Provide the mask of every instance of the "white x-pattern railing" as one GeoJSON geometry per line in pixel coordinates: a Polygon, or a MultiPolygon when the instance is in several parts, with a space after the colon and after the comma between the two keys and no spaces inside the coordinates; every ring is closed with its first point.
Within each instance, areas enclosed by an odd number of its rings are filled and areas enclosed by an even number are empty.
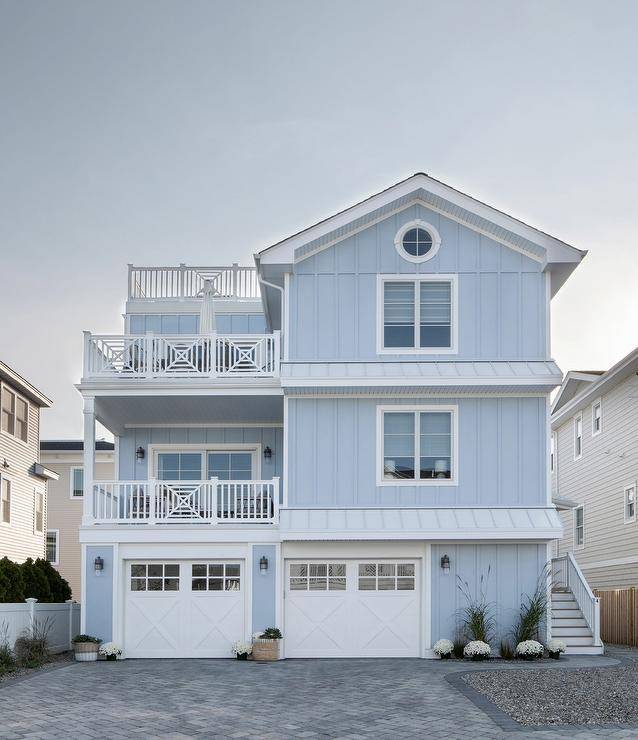
{"type": "Polygon", "coordinates": [[[116,377],[139,378],[159,378],[184,377],[205,378],[227,376],[277,377],[279,373],[280,353],[280,332],[263,335],[219,335],[215,333],[208,335],[93,335],[86,331],[84,349],[84,378],[107,378],[116,377]]]}
{"type": "Polygon", "coordinates": [[[217,479],[202,481],[163,481],[157,480],[135,481],[94,481],[89,487],[90,503],[86,510],[85,523],[146,524],[194,523],[205,524],[232,523],[277,523],[279,510],[279,477],[268,480],[251,481],[243,480],[224,481],[217,479]]]}

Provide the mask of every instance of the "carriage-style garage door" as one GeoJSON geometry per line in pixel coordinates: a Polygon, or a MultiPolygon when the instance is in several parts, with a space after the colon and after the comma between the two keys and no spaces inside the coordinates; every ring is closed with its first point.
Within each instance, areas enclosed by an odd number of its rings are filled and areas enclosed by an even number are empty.
{"type": "Polygon", "coordinates": [[[420,593],[417,562],[408,560],[342,560],[295,560],[286,562],[285,624],[287,657],[418,657],[420,653],[420,593]]]}
{"type": "Polygon", "coordinates": [[[125,624],[124,643],[126,657],[134,658],[168,657],[232,657],[230,650],[233,642],[244,638],[244,565],[236,561],[199,561],[130,561],[126,568],[125,624]]]}

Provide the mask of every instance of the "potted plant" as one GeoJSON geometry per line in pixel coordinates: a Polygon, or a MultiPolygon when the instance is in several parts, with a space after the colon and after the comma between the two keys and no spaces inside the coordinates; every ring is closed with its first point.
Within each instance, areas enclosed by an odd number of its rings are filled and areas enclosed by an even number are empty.
{"type": "Polygon", "coordinates": [[[551,639],[547,646],[548,653],[550,658],[557,660],[560,658],[560,654],[566,652],[566,644],[564,641],[557,639],[551,639]]]}
{"type": "Polygon", "coordinates": [[[542,644],[534,640],[526,640],[517,644],[516,649],[516,656],[521,659],[528,660],[534,660],[542,658],[544,653],[544,648],[542,644]]]}
{"type": "Polygon", "coordinates": [[[252,651],[253,659],[259,661],[275,661],[279,659],[279,642],[282,637],[281,631],[275,627],[269,627],[261,633],[256,633],[253,638],[253,647],[252,651]]]}
{"type": "Polygon", "coordinates": [[[247,660],[249,655],[253,652],[253,647],[251,643],[247,643],[242,641],[236,641],[232,646],[232,651],[235,656],[237,660],[247,660]]]}
{"type": "Polygon", "coordinates": [[[475,661],[488,660],[491,654],[491,649],[488,643],[478,640],[468,642],[464,649],[464,657],[468,658],[475,661]]]}
{"type": "Polygon", "coordinates": [[[118,657],[122,652],[121,648],[114,642],[109,642],[101,645],[99,649],[99,654],[105,657],[107,661],[116,661],[118,657]]]}
{"type": "Polygon", "coordinates": [[[454,651],[454,644],[451,640],[447,639],[439,639],[433,647],[433,652],[437,655],[442,659],[449,659],[452,655],[454,651]]]}
{"type": "Polygon", "coordinates": [[[75,636],[72,641],[74,649],[75,660],[81,662],[97,661],[98,655],[98,650],[101,640],[97,637],[81,634],[75,636]]]}

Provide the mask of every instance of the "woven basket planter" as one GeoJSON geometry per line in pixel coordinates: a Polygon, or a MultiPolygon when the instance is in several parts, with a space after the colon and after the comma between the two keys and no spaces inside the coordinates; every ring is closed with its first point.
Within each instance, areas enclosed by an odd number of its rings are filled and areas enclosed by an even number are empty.
{"type": "Polygon", "coordinates": [[[75,660],[81,662],[97,661],[98,655],[99,644],[92,642],[76,642],[74,645],[74,650],[75,660]]]}
{"type": "Polygon", "coordinates": [[[252,654],[253,660],[260,661],[277,661],[279,658],[279,639],[268,639],[254,638],[253,643],[253,649],[252,654]]]}

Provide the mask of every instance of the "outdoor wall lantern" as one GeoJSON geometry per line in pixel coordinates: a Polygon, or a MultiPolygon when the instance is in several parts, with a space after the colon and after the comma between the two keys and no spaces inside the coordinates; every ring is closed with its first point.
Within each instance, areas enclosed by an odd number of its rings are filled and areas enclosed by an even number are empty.
{"type": "Polygon", "coordinates": [[[261,576],[262,575],[266,575],[267,573],[269,562],[267,557],[266,556],[262,556],[259,561],[259,567],[261,576]]]}
{"type": "Polygon", "coordinates": [[[444,575],[448,575],[450,571],[450,559],[448,555],[444,554],[441,558],[440,562],[440,566],[442,570],[444,575]]]}
{"type": "Polygon", "coordinates": [[[272,449],[268,446],[267,445],[264,449],[263,454],[265,459],[267,460],[271,460],[272,456],[272,449]]]}
{"type": "Polygon", "coordinates": [[[136,458],[139,460],[143,460],[145,456],[145,452],[143,447],[139,446],[136,450],[136,458]]]}
{"type": "Polygon", "coordinates": [[[94,561],[94,567],[95,575],[97,576],[101,575],[104,568],[104,561],[102,557],[98,556],[97,556],[94,561]]]}

